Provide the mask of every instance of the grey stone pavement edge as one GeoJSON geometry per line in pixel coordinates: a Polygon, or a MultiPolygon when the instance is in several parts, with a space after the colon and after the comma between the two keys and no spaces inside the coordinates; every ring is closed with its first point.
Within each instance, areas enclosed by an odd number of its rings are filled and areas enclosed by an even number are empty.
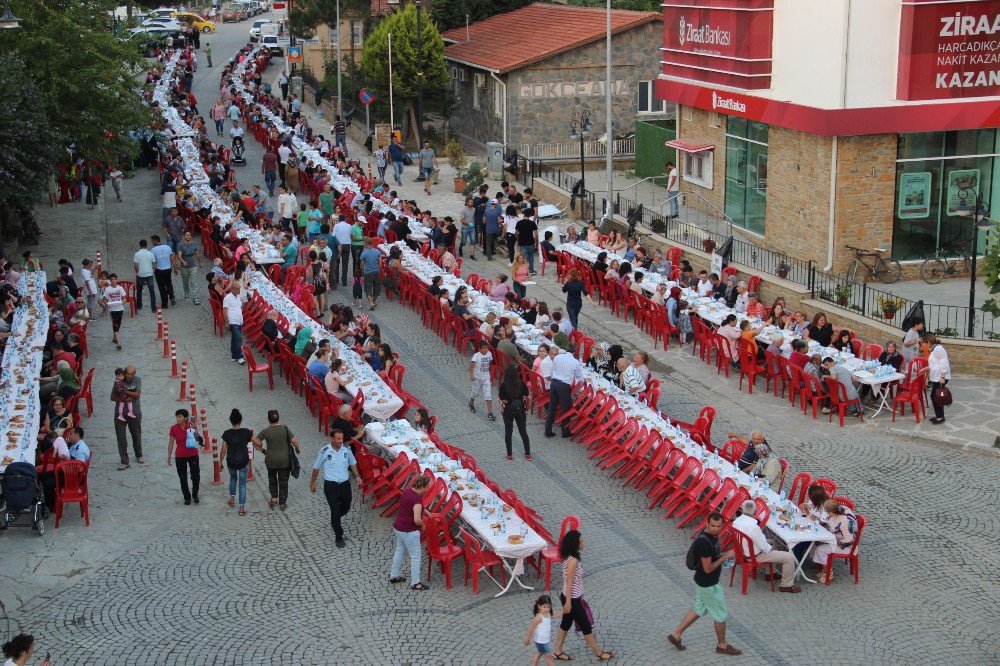
{"type": "MultiPolygon", "coordinates": [[[[292,482],[287,513],[266,508],[266,474],[258,461],[245,518],[226,505],[227,488],[211,485],[211,458],[203,455],[201,505],[183,506],[174,471],[166,466],[166,433],[177,407],[178,386],[155,338],[155,318],[147,311],[124,321],[124,352],[114,351],[107,318],[91,323],[89,367],[95,367],[95,415],[83,424],[93,450],[90,528],[70,506],[60,527],[39,538],[23,528],[0,535],[0,595],[11,627],[31,632],[59,664],[472,664],[527,663],[532,652],[521,644],[535,592],[492,598],[486,577],[478,596],[462,586],[462,566],[455,565],[451,591],[435,566],[429,592],[419,593],[387,584],[392,545],[390,523],[357,499],[346,520],[349,548],[335,549],[322,496],[310,496],[303,478],[292,482]],[[134,362],[144,380],[144,446],[148,462],[118,473],[109,394],[112,368],[134,362]]],[[[871,520],[861,548],[861,584],[854,585],[842,564],[830,588],[805,584],[800,595],[771,594],[764,582],[751,583],[748,597],[728,588],[730,642],[746,651],[736,664],[869,663],[997,664],[998,560],[1000,462],[988,451],[942,445],[920,435],[866,424],[837,425],[802,417],[772,397],[745,394],[673,346],[657,355],[656,373],[665,378],[661,410],[689,421],[705,403],[719,407],[714,438],[760,425],[792,469],[833,478],[871,520]]],[[[629,664],[718,664],[710,622],[702,620],[685,635],[689,650],[679,654],[663,640],[691,605],[693,583],[682,562],[689,536],[646,509],[643,497],[588,465],[584,450],[564,439],[544,440],[539,418],[528,420],[535,462],[503,460],[502,427],[465,410],[467,361],[422,327],[416,313],[385,302],[373,315],[408,369],[403,385],[437,415],[443,438],[470,451],[498,484],[512,489],[543,514],[550,531],[567,515],[579,515],[587,539],[585,593],[595,613],[598,640],[629,664]]],[[[228,360],[228,341],[212,334],[208,307],[181,301],[166,316],[216,437],[234,405],[244,411],[247,427],[261,428],[267,408],[276,408],[304,444],[307,467],[323,442],[303,402],[280,379],[273,392],[257,381],[253,394],[246,391],[246,371],[228,360]]],[[[64,255],[76,262],[110,239],[109,267],[128,275],[136,241],[159,230],[157,183],[152,172],[144,172],[125,183],[125,202],[104,199],[94,211],[76,204],[39,211],[44,243],[37,251],[47,264],[64,255]]],[[[648,349],[648,340],[597,306],[583,312],[583,328],[631,347],[648,349]]],[[[218,61],[244,43],[247,24],[235,24],[210,37],[218,61]]],[[[214,100],[218,70],[201,67],[194,91],[205,108],[214,100]]],[[[250,140],[240,184],[259,182],[260,147],[250,140]]],[[[459,206],[444,177],[428,205],[453,212],[459,206]]],[[[571,633],[566,650],[578,660],[592,663],[583,642],[571,633]]],[[[409,171],[403,194],[425,202],[409,171]]],[[[536,289],[556,302],[554,282],[547,276],[536,289]]],[[[468,268],[504,268],[481,260],[468,268]]]]}

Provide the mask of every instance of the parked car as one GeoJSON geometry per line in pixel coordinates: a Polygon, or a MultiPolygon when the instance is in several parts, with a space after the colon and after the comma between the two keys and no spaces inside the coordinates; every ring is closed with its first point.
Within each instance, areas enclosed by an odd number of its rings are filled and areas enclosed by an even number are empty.
{"type": "Polygon", "coordinates": [[[134,28],[128,31],[130,36],[134,39],[140,48],[140,52],[147,57],[153,57],[157,47],[171,46],[182,34],[179,30],[151,27],[153,28],[134,28]]]}
{"type": "Polygon", "coordinates": [[[139,24],[139,28],[144,29],[157,29],[155,28],[174,30],[180,30],[184,27],[176,20],[169,18],[147,18],[139,24]]]}
{"type": "Polygon", "coordinates": [[[177,10],[173,8],[159,8],[150,11],[146,16],[146,18],[156,18],[169,19],[177,10]]]}
{"type": "Polygon", "coordinates": [[[222,23],[233,22],[239,22],[247,18],[246,7],[241,3],[235,2],[226,6],[222,13],[222,23]]]}
{"type": "Polygon", "coordinates": [[[261,40],[262,46],[268,49],[272,55],[276,55],[279,56],[284,54],[284,48],[278,44],[278,35],[264,35],[261,40]]]}
{"type": "Polygon", "coordinates": [[[188,26],[192,26],[204,33],[210,33],[216,31],[216,24],[206,19],[197,13],[189,12],[176,12],[171,16],[176,20],[188,26]]]}
{"type": "Polygon", "coordinates": [[[259,0],[251,0],[251,4],[255,15],[259,15],[268,11],[266,5],[259,0]]]}
{"type": "Polygon", "coordinates": [[[252,41],[259,41],[263,25],[272,23],[270,19],[255,19],[253,22],[249,30],[249,34],[252,41]]]}

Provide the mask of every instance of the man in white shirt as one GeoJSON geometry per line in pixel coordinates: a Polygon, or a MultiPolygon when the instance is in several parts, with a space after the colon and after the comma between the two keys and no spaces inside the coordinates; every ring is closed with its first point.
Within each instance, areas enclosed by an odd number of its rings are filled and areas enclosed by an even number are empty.
{"type": "Polygon", "coordinates": [[[278,158],[278,167],[279,175],[282,187],[286,186],[285,180],[286,166],[291,154],[291,149],[284,141],[277,150],[278,158]]]}
{"type": "MultiPolygon", "coordinates": [[[[545,425],[545,437],[554,437],[553,426],[560,407],[564,413],[569,411],[572,403],[571,388],[573,383],[584,381],[582,364],[571,354],[567,352],[561,352],[552,361],[551,383],[550,388],[549,410],[545,425]]],[[[562,422],[561,427],[563,437],[569,437],[570,433],[565,422],[562,422]]]]}
{"type": "Polygon", "coordinates": [[[286,230],[293,230],[292,224],[298,204],[296,196],[283,184],[279,187],[278,206],[278,214],[282,227],[286,230]]]}
{"type": "Polygon", "coordinates": [[[706,297],[712,295],[714,287],[708,276],[707,270],[701,270],[699,273],[699,280],[696,286],[696,291],[700,297],[706,297]]]}
{"type": "MultiPolygon", "coordinates": [[[[735,518],[732,524],[733,528],[747,537],[751,543],[754,551],[754,555],[757,562],[771,562],[777,565],[781,565],[781,576],[780,591],[787,593],[797,593],[802,590],[794,585],[796,565],[792,552],[774,549],[766,538],[758,523],[753,517],[756,508],[754,500],[747,500],[742,504],[741,515],[735,518]]],[[[744,557],[749,558],[750,554],[747,547],[743,544],[744,557]]]]}
{"type": "MultiPolygon", "coordinates": [[[[339,221],[333,226],[332,233],[337,240],[339,257],[338,262],[339,266],[340,280],[343,286],[347,285],[348,270],[352,263],[351,256],[351,233],[352,225],[346,221],[345,216],[340,216],[339,221]]],[[[335,268],[333,277],[335,283],[337,270],[335,268]]]]}
{"type": "Polygon", "coordinates": [[[552,313],[552,320],[559,325],[559,332],[569,336],[574,330],[569,318],[560,310],[557,310],[552,313]]]}
{"type": "Polygon", "coordinates": [[[733,308],[736,313],[745,314],[747,310],[749,299],[747,288],[747,283],[744,281],[740,281],[737,286],[737,292],[738,294],[733,308]]]}
{"type": "Polygon", "coordinates": [[[86,299],[88,310],[92,312],[96,303],[97,293],[97,284],[93,276],[91,268],[92,264],[92,259],[86,258],[82,261],[81,278],[83,293],[86,299]]]}
{"type": "Polygon", "coordinates": [[[668,200],[670,204],[670,217],[675,218],[679,217],[679,174],[677,169],[672,162],[666,162],[666,172],[668,179],[667,187],[668,193],[668,200]]]}
{"type": "Polygon", "coordinates": [[[137,312],[142,310],[143,286],[148,288],[150,299],[150,312],[156,312],[156,300],[154,282],[154,273],[155,257],[150,251],[146,240],[142,238],[139,242],[139,250],[135,253],[133,261],[136,278],[135,298],[137,312]]]}
{"type": "Polygon", "coordinates": [[[242,300],[240,296],[241,286],[234,281],[230,287],[229,292],[225,297],[222,304],[226,314],[231,333],[231,359],[242,365],[245,361],[241,348],[242,342],[242,327],[243,323],[242,300]]]}
{"type": "Polygon", "coordinates": [[[539,363],[539,373],[543,380],[546,391],[551,388],[552,368],[553,359],[558,355],[560,351],[558,347],[546,345],[542,344],[548,355],[539,363]]]}

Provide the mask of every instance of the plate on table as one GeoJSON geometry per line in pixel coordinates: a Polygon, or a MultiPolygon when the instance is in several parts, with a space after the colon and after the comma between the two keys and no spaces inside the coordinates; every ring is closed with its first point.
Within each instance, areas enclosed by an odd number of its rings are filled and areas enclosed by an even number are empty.
{"type": "Polygon", "coordinates": [[[524,538],[519,534],[512,534],[514,535],[509,535],[507,539],[510,544],[515,545],[519,545],[524,543],[524,538]]]}

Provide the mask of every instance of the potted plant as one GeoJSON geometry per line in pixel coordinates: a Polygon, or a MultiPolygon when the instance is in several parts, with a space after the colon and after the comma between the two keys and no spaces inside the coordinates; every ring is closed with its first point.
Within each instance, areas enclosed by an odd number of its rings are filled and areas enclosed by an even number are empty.
{"type": "Polygon", "coordinates": [[[890,294],[878,295],[876,301],[882,311],[884,318],[888,319],[892,319],[895,315],[905,304],[904,298],[896,297],[890,294]]]}
{"type": "Polygon", "coordinates": [[[782,279],[786,279],[790,270],[790,266],[786,261],[782,260],[776,268],[776,272],[778,277],[782,279]]]}
{"type": "Polygon", "coordinates": [[[453,168],[455,173],[454,181],[455,193],[463,192],[467,184],[464,174],[467,164],[467,156],[462,146],[457,140],[451,139],[446,145],[444,150],[446,159],[449,165],[453,168]]]}
{"type": "Polygon", "coordinates": [[[487,172],[483,164],[479,162],[472,162],[461,176],[465,180],[466,184],[462,191],[463,196],[470,197],[473,193],[477,192],[479,188],[485,181],[485,177],[487,172]]]}
{"type": "Polygon", "coordinates": [[[845,282],[838,285],[834,291],[834,296],[838,305],[842,306],[846,306],[851,295],[852,291],[852,286],[845,282]]]}
{"type": "Polygon", "coordinates": [[[717,245],[714,239],[710,238],[706,238],[702,240],[702,244],[703,248],[706,253],[712,253],[717,245]]]}

